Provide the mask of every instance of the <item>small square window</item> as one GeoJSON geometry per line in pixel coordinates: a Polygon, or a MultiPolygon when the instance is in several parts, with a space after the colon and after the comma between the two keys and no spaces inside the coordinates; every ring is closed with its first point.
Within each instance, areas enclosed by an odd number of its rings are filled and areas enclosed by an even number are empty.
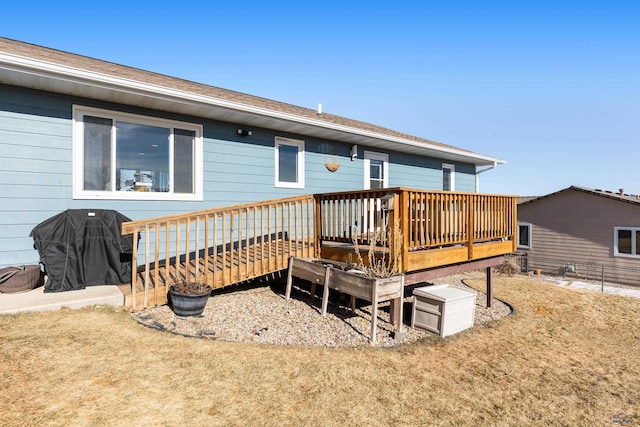
{"type": "Polygon", "coordinates": [[[389,154],[369,151],[364,151],[364,189],[379,189],[388,187],[389,179],[389,154]]]}
{"type": "Polygon", "coordinates": [[[614,255],[624,257],[640,257],[640,227],[614,227],[614,255]]]}
{"type": "Polygon", "coordinates": [[[442,164],[442,187],[443,191],[455,191],[455,165],[449,164],[442,164]]]}
{"type": "Polygon", "coordinates": [[[531,249],[531,228],[532,230],[531,224],[527,224],[519,223],[518,226],[517,247],[520,249],[531,249]]]}
{"type": "Polygon", "coordinates": [[[287,188],[304,188],[304,141],[277,137],[275,140],[275,186],[287,188]]]}

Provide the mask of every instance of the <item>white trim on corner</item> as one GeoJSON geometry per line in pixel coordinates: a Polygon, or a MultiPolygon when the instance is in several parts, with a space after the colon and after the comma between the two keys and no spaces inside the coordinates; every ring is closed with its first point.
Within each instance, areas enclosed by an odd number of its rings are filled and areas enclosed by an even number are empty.
{"type": "MultiPolygon", "coordinates": [[[[72,112],[73,140],[72,144],[73,150],[72,159],[73,199],[96,200],[152,200],[175,201],[203,201],[204,176],[203,143],[203,126],[199,124],[121,112],[113,110],[77,105],[72,105],[72,112]],[[195,132],[194,161],[193,168],[194,178],[194,192],[189,194],[173,193],[122,191],[83,191],[84,163],[84,128],[82,118],[85,114],[117,120],[133,120],[137,122],[155,126],[179,128],[195,132]]],[[[114,164],[116,153],[112,151],[112,164],[114,164]]],[[[173,149],[169,155],[172,163],[173,149]]],[[[173,164],[170,164],[170,171],[173,171],[173,164]]]]}
{"type": "Polygon", "coordinates": [[[274,181],[274,186],[278,188],[297,188],[301,189],[305,188],[305,144],[304,140],[300,140],[276,136],[274,142],[274,162],[275,166],[274,181]],[[297,160],[297,171],[296,182],[291,182],[279,181],[279,145],[286,145],[298,147],[297,160]]]}
{"type": "Polygon", "coordinates": [[[389,188],[389,158],[388,154],[384,153],[369,151],[364,151],[363,161],[364,169],[364,189],[370,189],[370,160],[377,160],[383,162],[383,188],[389,188]]]}

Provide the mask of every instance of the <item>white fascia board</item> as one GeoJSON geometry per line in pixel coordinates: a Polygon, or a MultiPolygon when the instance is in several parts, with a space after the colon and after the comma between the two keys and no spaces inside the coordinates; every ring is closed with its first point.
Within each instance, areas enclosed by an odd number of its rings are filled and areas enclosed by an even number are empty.
{"type": "Polygon", "coordinates": [[[507,161],[451,147],[447,147],[379,133],[277,111],[190,92],[178,90],[128,79],[29,58],[0,52],[0,68],[50,78],[54,78],[72,83],[81,84],[169,101],[202,106],[212,106],[264,116],[308,125],[390,142],[403,145],[430,150],[469,159],[471,163],[483,165],[496,164],[503,164],[507,161]]]}

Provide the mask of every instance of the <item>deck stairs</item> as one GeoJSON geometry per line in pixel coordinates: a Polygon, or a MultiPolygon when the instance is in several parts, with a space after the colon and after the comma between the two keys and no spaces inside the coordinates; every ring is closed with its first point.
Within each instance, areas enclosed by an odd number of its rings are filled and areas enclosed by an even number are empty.
{"type": "Polygon", "coordinates": [[[287,268],[288,261],[291,256],[316,257],[316,247],[313,229],[313,196],[302,196],[193,212],[177,215],[160,217],[125,223],[122,228],[123,234],[133,234],[134,241],[139,241],[132,258],[137,261],[134,265],[131,284],[120,285],[120,289],[125,294],[125,305],[135,310],[166,304],[169,287],[174,280],[203,281],[215,289],[274,274],[287,268]]]}

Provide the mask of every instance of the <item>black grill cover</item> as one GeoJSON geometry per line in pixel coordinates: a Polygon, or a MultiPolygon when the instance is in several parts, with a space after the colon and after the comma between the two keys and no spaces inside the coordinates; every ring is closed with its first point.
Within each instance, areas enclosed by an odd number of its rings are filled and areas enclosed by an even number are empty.
{"type": "Polygon", "coordinates": [[[131,220],[114,210],[86,209],[70,209],[48,219],[34,227],[30,234],[33,239],[48,278],[44,288],[44,292],[58,292],[82,289],[87,286],[131,283],[131,255],[133,248],[133,235],[122,236],[120,232],[121,224],[131,220]]]}

